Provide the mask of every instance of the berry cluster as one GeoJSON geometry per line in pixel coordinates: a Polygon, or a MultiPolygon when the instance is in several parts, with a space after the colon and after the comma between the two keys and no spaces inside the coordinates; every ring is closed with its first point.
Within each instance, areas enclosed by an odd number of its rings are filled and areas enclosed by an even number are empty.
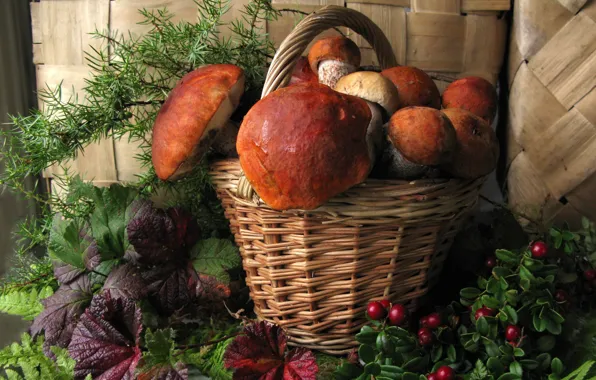
{"type": "Polygon", "coordinates": [[[395,326],[402,326],[406,323],[408,316],[408,312],[404,305],[400,304],[396,304],[392,305],[388,300],[385,299],[380,301],[373,301],[368,304],[367,309],[367,313],[370,319],[375,320],[381,320],[387,318],[388,325],[395,326]]]}

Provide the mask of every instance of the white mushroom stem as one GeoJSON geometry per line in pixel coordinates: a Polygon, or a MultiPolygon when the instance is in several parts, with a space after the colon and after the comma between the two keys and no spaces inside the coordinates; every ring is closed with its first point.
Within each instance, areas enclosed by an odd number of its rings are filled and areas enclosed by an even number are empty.
{"type": "Polygon", "coordinates": [[[356,71],[356,67],[350,64],[340,61],[334,60],[324,60],[319,63],[318,68],[318,74],[319,82],[334,88],[338,80],[342,77],[356,71]]]}
{"type": "Polygon", "coordinates": [[[231,120],[228,120],[218,133],[218,134],[213,143],[212,147],[216,152],[225,156],[226,157],[238,157],[236,146],[236,142],[239,129],[239,125],[231,120]]]}
{"type": "Polygon", "coordinates": [[[381,107],[375,103],[367,101],[366,102],[371,111],[372,115],[369,125],[367,129],[366,139],[368,145],[369,155],[373,164],[373,166],[376,161],[377,157],[381,151],[382,147],[383,137],[383,112],[381,107]]]}

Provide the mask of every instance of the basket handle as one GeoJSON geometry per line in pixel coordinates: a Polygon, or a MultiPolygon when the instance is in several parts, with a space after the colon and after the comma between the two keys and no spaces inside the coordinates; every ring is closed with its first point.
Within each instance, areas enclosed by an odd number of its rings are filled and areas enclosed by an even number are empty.
{"type": "MultiPolygon", "coordinates": [[[[376,54],[382,69],[397,66],[397,62],[389,41],[380,28],[365,15],[353,9],[332,5],[328,5],[312,13],[304,18],[283,41],[274,56],[267,73],[261,98],[276,90],[285,86],[289,81],[291,74],[298,59],[312,40],[320,33],[331,28],[345,26],[364,37],[372,47],[376,54]]],[[[255,200],[256,194],[244,174],[241,173],[236,191],[237,196],[246,200],[255,200]]]]}
{"type": "Polygon", "coordinates": [[[283,41],[275,54],[268,71],[261,97],[265,97],[269,93],[285,86],[289,81],[291,74],[298,59],[312,40],[323,31],[336,27],[347,27],[364,37],[372,47],[376,54],[382,69],[397,66],[397,62],[389,41],[380,28],[365,15],[353,9],[334,5],[328,5],[312,13],[304,18],[283,41]]]}

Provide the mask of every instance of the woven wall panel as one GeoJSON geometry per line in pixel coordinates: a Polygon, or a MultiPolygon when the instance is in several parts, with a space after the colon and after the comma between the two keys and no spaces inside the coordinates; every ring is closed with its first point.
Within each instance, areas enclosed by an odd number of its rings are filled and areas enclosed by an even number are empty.
{"type": "Polygon", "coordinates": [[[577,223],[581,214],[596,219],[596,206],[592,200],[596,188],[596,45],[596,0],[517,0],[515,7],[509,66],[510,98],[508,128],[508,192],[510,205],[531,217],[548,223],[566,219],[577,223]]]}
{"type": "MultiPolygon", "coordinates": [[[[391,43],[399,63],[418,66],[434,75],[437,83],[442,90],[450,80],[467,75],[479,75],[495,83],[501,67],[506,35],[505,22],[502,12],[510,9],[510,0],[271,0],[276,9],[294,9],[299,12],[283,12],[280,18],[267,24],[266,30],[277,46],[302,18],[304,12],[309,13],[329,4],[346,6],[358,10],[372,19],[384,31],[391,43]]],[[[47,79],[56,86],[64,78],[69,89],[74,80],[75,89],[81,90],[87,70],[84,64],[84,51],[89,43],[98,44],[100,40],[91,39],[87,34],[95,30],[128,33],[138,36],[147,31],[150,26],[136,24],[143,19],[138,9],[158,10],[167,7],[175,16],[172,21],[195,21],[198,15],[193,0],[43,0],[31,4],[34,61],[38,66],[40,88],[47,79]]],[[[70,165],[75,171],[81,171],[83,178],[102,184],[120,181],[133,181],[142,169],[133,157],[138,151],[138,143],[108,139],[90,147],[70,165]]],[[[339,29],[355,40],[361,48],[364,64],[377,64],[376,56],[366,41],[348,30],[339,29]]],[[[224,23],[237,18],[248,0],[234,0],[230,11],[223,18],[224,23]]],[[[319,37],[338,34],[337,30],[323,32],[319,37]]],[[[222,26],[222,36],[230,35],[228,26],[222,26]]],[[[49,168],[44,175],[51,177],[57,168],[49,168]]],[[[566,86],[558,91],[565,97],[566,86]]]]}

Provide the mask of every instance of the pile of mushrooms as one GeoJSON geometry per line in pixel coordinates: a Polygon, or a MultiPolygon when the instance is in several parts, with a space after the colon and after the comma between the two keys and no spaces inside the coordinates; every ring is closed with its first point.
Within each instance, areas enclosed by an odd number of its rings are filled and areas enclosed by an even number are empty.
{"type": "Polygon", "coordinates": [[[425,72],[415,67],[401,66],[386,69],[379,73],[360,69],[360,51],[354,42],[344,37],[332,37],[316,41],[306,56],[298,59],[287,87],[274,91],[260,100],[246,113],[239,128],[229,120],[243,94],[244,78],[242,70],[234,65],[213,65],[200,68],[185,76],[170,95],[158,115],[153,132],[153,161],[157,175],[164,180],[172,180],[184,175],[210,148],[226,156],[238,155],[244,174],[258,195],[271,207],[278,210],[317,208],[331,198],[368,178],[412,180],[439,176],[471,179],[485,176],[494,170],[498,157],[498,140],[490,125],[496,114],[497,95],[494,87],[487,81],[478,77],[462,78],[449,85],[442,96],[434,82],[425,72]]]}

